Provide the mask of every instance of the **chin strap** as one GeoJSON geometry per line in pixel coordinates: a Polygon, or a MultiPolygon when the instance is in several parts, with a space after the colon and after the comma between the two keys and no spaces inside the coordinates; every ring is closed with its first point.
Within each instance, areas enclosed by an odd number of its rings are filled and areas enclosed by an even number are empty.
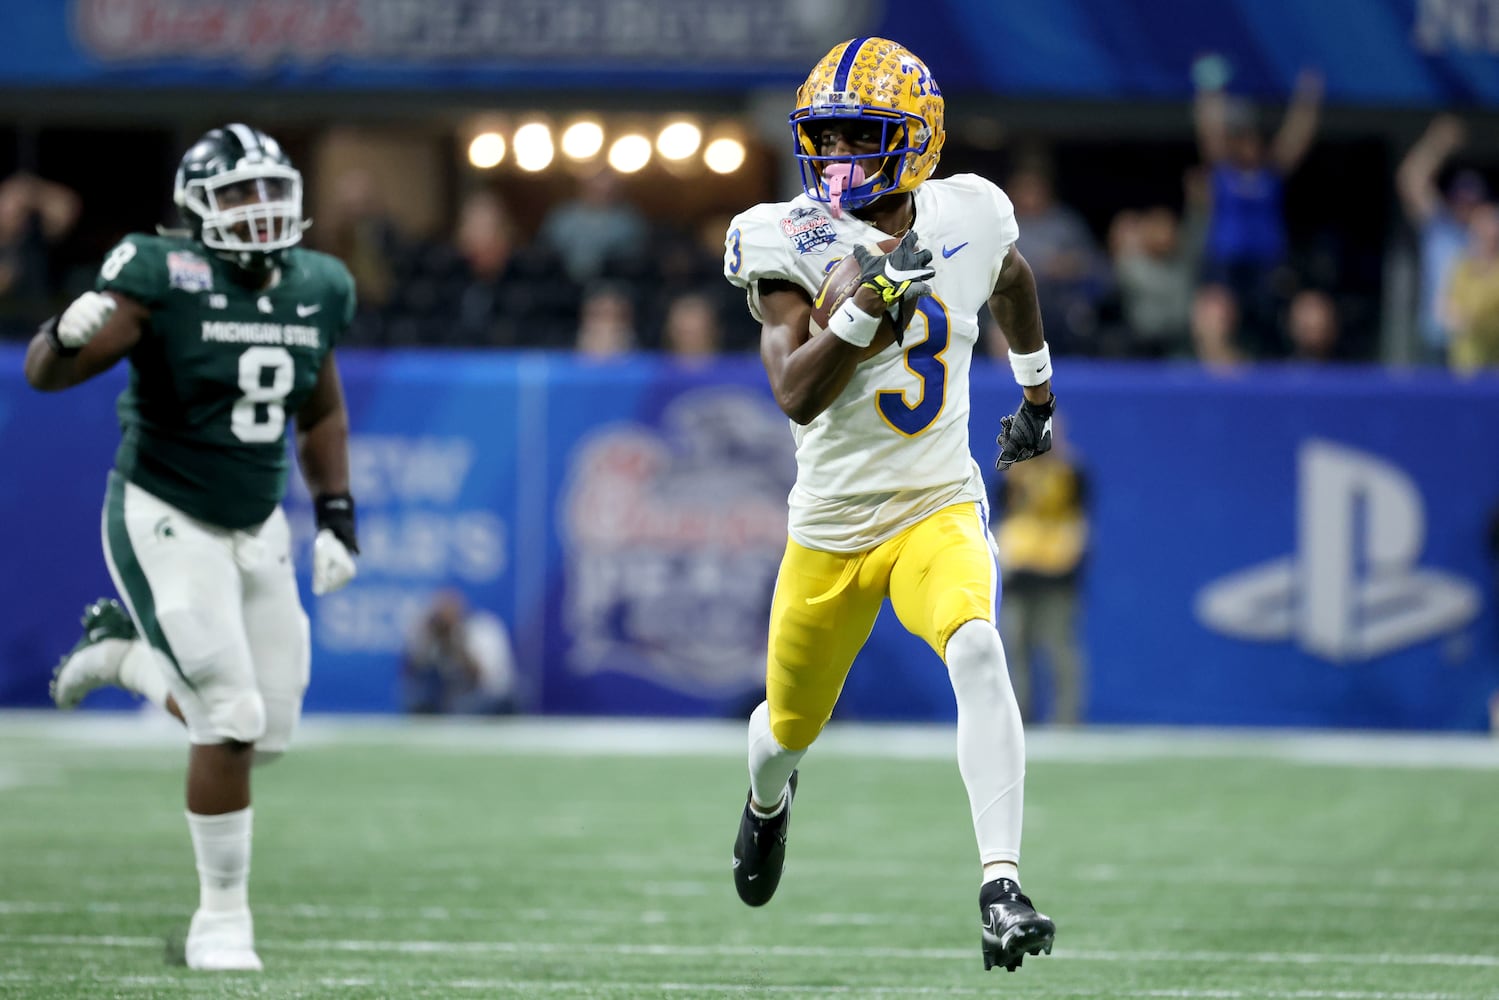
{"type": "Polygon", "coordinates": [[[823,172],[823,176],[829,187],[829,203],[830,211],[834,218],[843,218],[842,199],[846,191],[863,184],[866,179],[862,167],[857,164],[843,163],[828,166],[823,172]]]}

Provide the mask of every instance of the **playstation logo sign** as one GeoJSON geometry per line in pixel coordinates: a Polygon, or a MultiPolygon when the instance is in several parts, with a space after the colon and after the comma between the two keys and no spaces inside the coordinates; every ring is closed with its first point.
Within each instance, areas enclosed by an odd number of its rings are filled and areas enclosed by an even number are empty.
{"type": "Polygon", "coordinates": [[[1480,591],[1470,581],[1452,574],[1416,566],[1425,542],[1426,521],[1423,501],[1411,477],[1379,457],[1326,440],[1310,439],[1299,449],[1297,552],[1231,574],[1205,586],[1196,598],[1196,616],[1205,627],[1239,639],[1266,642],[1293,640],[1308,652],[1334,662],[1367,660],[1461,628],[1480,613],[1480,591]]]}

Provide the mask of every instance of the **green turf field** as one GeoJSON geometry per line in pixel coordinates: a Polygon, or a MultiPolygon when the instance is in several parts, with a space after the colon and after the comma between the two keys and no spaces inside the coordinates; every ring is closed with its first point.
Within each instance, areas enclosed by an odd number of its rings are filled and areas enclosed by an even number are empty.
{"type": "Polygon", "coordinates": [[[751,997],[1298,998],[1306,1000],[1433,1000],[1499,997],[1499,744],[1480,740],[1395,740],[1034,733],[1023,871],[1028,891],[1059,923],[1057,951],[1013,973],[983,971],[977,944],[976,871],[967,807],[945,732],[833,729],[804,764],[782,891],[765,910],[747,910],[733,894],[728,855],[745,786],[741,727],[708,725],[446,727],[311,723],[300,751],[258,775],[252,899],[265,974],[199,974],[164,963],[165,941],[183,932],[197,893],[180,798],[182,751],[162,719],[0,715],[0,997],[669,998],[751,997]]]}

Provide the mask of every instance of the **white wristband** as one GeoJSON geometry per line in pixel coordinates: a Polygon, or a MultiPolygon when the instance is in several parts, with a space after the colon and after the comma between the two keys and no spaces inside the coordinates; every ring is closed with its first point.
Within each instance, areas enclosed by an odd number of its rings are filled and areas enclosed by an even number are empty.
{"type": "Polygon", "coordinates": [[[1015,380],[1023,387],[1037,386],[1042,384],[1052,377],[1052,371],[1048,345],[1043,341],[1043,346],[1037,351],[1026,354],[1017,354],[1012,350],[1007,353],[1015,380]]]}
{"type": "Polygon", "coordinates": [[[880,323],[881,316],[872,316],[855,306],[850,296],[834,313],[828,320],[827,330],[851,345],[862,348],[868,347],[876,336],[880,323]]]}

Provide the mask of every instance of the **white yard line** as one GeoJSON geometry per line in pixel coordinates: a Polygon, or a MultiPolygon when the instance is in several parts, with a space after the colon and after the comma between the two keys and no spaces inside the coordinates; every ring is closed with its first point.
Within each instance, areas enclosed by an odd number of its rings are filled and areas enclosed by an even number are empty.
{"type": "MultiPolygon", "coordinates": [[[[1437,734],[1133,728],[1054,730],[1038,727],[1028,732],[1028,759],[1106,765],[1144,760],[1250,758],[1319,765],[1499,770],[1499,740],[1475,734],[1437,734]]],[[[743,724],[736,721],[601,719],[534,717],[497,720],[447,719],[408,719],[391,716],[314,716],[305,720],[298,735],[301,747],[383,744],[467,754],[520,754],[664,756],[693,755],[737,756],[743,754],[743,724]]],[[[0,711],[0,760],[9,741],[56,743],[59,752],[89,754],[101,748],[181,748],[182,732],[173,720],[159,713],[52,712],[0,711]]],[[[875,725],[834,723],[818,744],[818,754],[889,759],[954,759],[954,732],[949,725],[875,725]]]]}
{"type": "MultiPolygon", "coordinates": [[[[391,907],[334,905],[307,903],[275,904],[259,903],[254,911],[261,916],[294,919],[395,923],[528,924],[577,922],[576,911],[535,908],[516,909],[432,906],[391,907]]],[[[186,918],[191,909],[190,901],[97,901],[73,903],[47,900],[0,900],[0,917],[81,915],[186,918]]],[[[1297,926],[1296,916],[1301,914],[1309,925],[1324,926],[1330,910],[1388,908],[1389,896],[1372,894],[1349,903],[1336,896],[1309,893],[1279,896],[1272,907],[1258,896],[1247,904],[1258,910],[1276,909],[1275,921],[1288,927],[1297,926]]],[[[909,915],[901,912],[822,911],[783,916],[787,922],[818,927],[858,927],[903,926],[910,922],[909,915]]],[[[696,924],[702,914],[684,910],[618,907],[588,911],[596,919],[611,923],[631,922],[642,925],[696,924]]],[[[1268,919],[1238,917],[1194,917],[1152,921],[1156,930],[1261,930],[1268,919]]],[[[1499,898],[1476,897],[1466,900],[1402,897],[1399,904],[1406,909],[1448,912],[1499,912],[1499,898]]],[[[1096,913],[1068,920],[1073,927],[1113,921],[1109,910],[1095,907],[1096,913]]],[[[1154,895],[1143,891],[1140,898],[1154,895]]]]}
{"type": "MultiPolygon", "coordinates": [[[[765,984],[761,982],[580,981],[486,978],[434,979],[418,983],[386,977],[358,976],[350,977],[320,977],[307,983],[326,990],[404,987],[485,992],[522,991],[528,995],[543,993],[580,992],[587,993],[652,991],[701,995],[705,992],[727,994],[828,996],[994,996],[996,991],[991,987],[794,984],[765,984]]],[[[1345,990],[1263,990],[1245,991],[1221,989],[1102,990],[1048,989],[1048,997],[1156,1000],[1367,1000],[1494,1000],[1499,994],[1345,990]]],[[[0,983],[85,983],[99,986],[152,988],[192,982],[184,977],[92,974],[85,976],[50,976],[23,972],[0,974],[0,983]]]]}
{"type": "Polygon", "coordinates": [[[58,785],[62,783],[58,769],[51,764],[22,764],[2,763],[0,767],[0,792],[21,788],[58,785]]]}
{"type": "MultiPolygon", "coordinates": [[[[399,941],[331,939],[272,942],[265,945],[268,950],[332,952],[427,954],[555,954],[703,958],[760,957],[922,961],[973,961],[974,949],[795,946],[628,944],[522,941],[399,941]]],[[[1053,959],[1117,963],[1158,963],[1330,965],[1499,968],[1499,955],[1430,953],[1424,954],[1279,952],[1074,950],[1063,948],[1054,953],[1053,959]]],[[[0,935],[0,943],[45,947],[160,947],[161,939],[150,937],[67,935],[0,935]]]]}

